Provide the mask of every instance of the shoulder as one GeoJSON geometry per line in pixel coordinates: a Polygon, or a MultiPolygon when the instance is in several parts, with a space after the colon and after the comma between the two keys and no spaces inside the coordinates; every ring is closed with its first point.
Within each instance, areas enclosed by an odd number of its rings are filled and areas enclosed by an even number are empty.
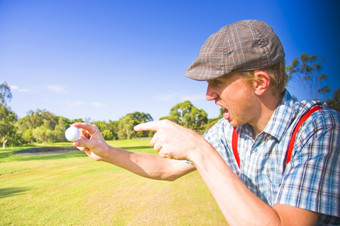
{"type": "MultiPolygon", "coordinates": [[[[339,163],[340,157],[339,146],[340,148],[340,135],[339,112],[329,109],[325,104],[316,103],[324,108],[313,112],[301,126],[298,131],[295,141],[292,159],[283,174],[283,180],[280,193],[277,197],[285,204],[294,206],[329,215],[339,216],[340,212],[338,201],[340,196],[340,190],[335,188],[339,188],[340,184],[340,180],[338,176],[340,173],[339,163]],[[300,195],[302,190],[305,195],[303,197],[300,195]]],[[[309,109],[315,105],[315,102],[308,101],[299,103],[295,106],[296,116],[294,123],[300,119],[309,109]]]]}
{"type": "Polygon", "coordinates": [[[303,123],[301,129],[302,131],[321,130],[327,130],[331,129],[335,130],[339,130],[340,122],[340,113],[332,109],[328,108],[328,107],[325,103],[321,102],[313,101],[302,101],[297,104],[295,108],[295,111],[299,113],[297,113],[296,122],[300,121],[302,117],[308,113],[313,107],[318,106],[322,107],[321,109],[314,112],[306,119],[305,123],[303,123]]]}
{"type": "Polygon", "coordinates": [[[301,118],[316,104],[313,105],[314,102],[309,101],[308,103],[301,102],[300,109],[298,116],[294,122],[294,127],[300,122],[298,121],[303,121],[297,132],[295,140],[294,149],[296,158],[297,156],[299,160],[304,159],[307,161],[314,159],[325,160],[333,156],[332,158],[337,159],[339,154],[338,149],[340,146],[340,117],[339,112],[329,108],[324,104],[316,103],[323,108],[312,113],[304,122],[301,118]]]}

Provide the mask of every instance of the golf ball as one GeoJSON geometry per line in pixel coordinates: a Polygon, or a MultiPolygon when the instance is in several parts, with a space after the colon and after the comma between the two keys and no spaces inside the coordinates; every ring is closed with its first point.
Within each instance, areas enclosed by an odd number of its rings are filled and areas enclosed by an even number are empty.
{"type": "Polygon", "coordinates": [[[75,127],[72,126],[70,127],[67,129],[66,128],[65,135],[66,139],[70,141],[75,141],[79,139],[81,134],[79,129],[75,127]]]}

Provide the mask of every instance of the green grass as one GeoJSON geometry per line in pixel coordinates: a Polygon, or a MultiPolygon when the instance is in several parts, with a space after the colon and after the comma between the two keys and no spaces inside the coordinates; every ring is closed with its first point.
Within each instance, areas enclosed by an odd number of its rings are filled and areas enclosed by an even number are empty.
{"type": "MultiPolygon", "coordinates": [[[[96,162],[89,158],[82,152],[41,155],[15,155],[14,152],[23,149],[19,147],[0,151],[0,225],[226,225],[222,215],[211,195],[197,172],[192,173],[173,182],[160,181],[143,178],[112,165],[101,162],[96,162]]],[[[149,140],[137,140],[115,141],[109,144],[136,152],[155,153],[149,145],[149,140]]],[[[59,144],[54,145],[70,145],[70,143],[59,144]]]]}

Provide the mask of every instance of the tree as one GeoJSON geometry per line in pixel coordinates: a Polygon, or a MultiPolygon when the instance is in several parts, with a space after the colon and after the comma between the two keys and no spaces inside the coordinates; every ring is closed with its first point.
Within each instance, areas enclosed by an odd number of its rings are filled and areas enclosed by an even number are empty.
{"type": "Polygon", "coordinates": [[[108,129],[108,123],[107,123],[104,121],[94,121],[92,124],[96,125],[99,130],[99,131],[103,132],[103,131],[108,129]]]}
{"type": "Polygon", "coordinates": [[[16,132],[17,130],[15,126],[15,122],[17,121],[17,115],[12,111],[8,109],[5,105],[1,103],[0,106],[0,140],[4,149],[5,149],[6,143],[10,140],[11,136],[16,136],[16,132]]]}
{"type": "Polygon", "coordinates": [[[102,134],[105,140],[113,140],[114,136],[112,132],[113,131],[111,131],[107,129],[103,131],[102,134]]]}
{"type": "Polygon", "coordinates": [[[58,118],[58,123],[55,127],[53,132],[55,140],[59,142],[64,141],[66,141],[65,135],[65,131],[68,126],[69,128],[69,123],[68,125],[69,120],[65,118],[61,117],[58,118]]]}
{"type": "Polygon", "coordinates": [[[50,129],[49,129],[43,125],[33,129],[32,132],[34,138],[37,142],[42,143],[51,143],[55,141],[54,135],[52,130],[50,129]]]}
{"type": "Polygon", "coordinates": [[[111,131],[113,136],[112,139],[113,140],[114,138],[114,140],[118,139],[119,123],[119,121],[112,121],[110,120],[108,124],[108,130],[110,130],[111,131]]]}
{"type": "Polygon", "coordinates": [[[334,109],[340,112],[340,88],[336,90],[333,94],[333,98],[328,99],[327,102],[327,103],[329,107],[334,109]]]}
{"type": "Polygon", "coordinates": [[[144,123],[146,122],[153,121],[153,119],[150,114],[142,112],[136,112],[132,113],[133,117],[140,123],[144,123]]]}
{"type": "Polygon", "coordinates": [[[214,125],[222,118],[223,118],[224,108],[220,108],[220,113],[218,117],[217,118],[209,119],[208,118],[208,122],[205,127],[205,132],[207,131],[214,125]]]}
{"type": "Polygon", "coordinates": [[[166,117],[162,117],[161,119],[168,119],[176,123],[185,127],[197,131],[195,132],[200,132],[204,131],[205,125],[206,125],[208,121],[207,114],[203,109],[199,109],[194,106],[191,102],[187,100],[172,107],[170,111],[170,116],[166,117]]]}
{"type": "Polygon", "coordinates": [[[25,143],[31,143],[33,140],[33,134],[32,129],[29,129],[25,130],[22,137],[25,143]]]}
{"type": "Polygon", "coordinates": [[[54,128],[55,126],[58,122],[58,117],[53,114],[45,110],[42,110],[38,109],[35,111],[29,111],[26,116],[18,120],[18,126],[19,130],[23,132],[28,129],[33,129],[38,127],[44,124],[44,120],[50,121],[49,122],[51,127],[54,128]]]}
{"type": "Polygon", "coordinates": [[[65,129],[72,123],[69,119],[59,116],[57,116],[45,110],[38,110],[34,111],[29,111],[26,116],[18,120],[16,124],[19,130],[23,136],[24,142],[31,143],[36,141],[39,142],[49,143],[57,141],[65,141],[64,133],[65,129]]]}
{"type": "Polygon", "coordinates": [[[331,90],[327,83],[327,75],[321,73],[322,69],[321,63],[325,61],[324,57],[319,60],[316,55],[309,56],[305,53],[298,58],[294,59],[291,66],[286,66],[286,70],[288,73],[289,80],[296,76],[297,78],[301,80],[301,83],[306,91],[309,92],[311,99],[319,99],[319,94],[323,94],[324,100],[328,94],[331,90]]]}
{"type": "Polygon", "coordinates": [[[137,121],[133,116],[133,114],[129,113],[131,114],[128,114],[119,120],[119,128],[118,137],[121,139],[131,139],[132,135],[135,133],[134,128],[138,123],[137,121]]]}
{"type": "Polygon", "coordinates": [[[142,131],[138,132],[134,131],[134,126],[138,125],[138,124],[150,121],[154,120],[153,119],[150,114],[141,112],[135,112],[133,113],[129,113],[119,120],[118,129],[119,129],[118,133],[118,137],[121,139],[130,139],[133,137],[139,137],[148,136],[149,132],[150,131],[142,131]]]}
{"type": "Polygon", "coordinates": [[[102,134],[105,140],[112,140],[114,137],[113,133],[110,129],[109,131],[109,124],[107,122],[103,121],[96,121],[92,123],[95,124],[99,130],[102,134]]]}
{"type": "Polygon", "coordinates": [[[0,85],[0,98],[1,104],[4,104],[2,105],[7,106],[7,102],[11,100],[12,98],[12,94],[9,86],[6,81],[5,83],[4,81],[4,83],[0,85]]]}

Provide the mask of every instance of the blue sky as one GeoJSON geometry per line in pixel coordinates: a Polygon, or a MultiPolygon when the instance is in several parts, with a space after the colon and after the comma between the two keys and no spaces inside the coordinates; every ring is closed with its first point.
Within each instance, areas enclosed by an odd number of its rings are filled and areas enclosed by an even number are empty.
{"type": "MultiPolygon", "coordinates": [[[[148,113],[156,120],[169,114],[170,108],[185,100],[190,100],[196,107],[204,109],[210,119],[219,115],[219,108],[212,102],[205,101],[206,82],[193,81],[184,76],[184,72],[196,57],[201,46],[208,37],[222,27],[236,21],[246,19],[258,19],[269,23],[279,36],[285,48],[287,65],[291,64],[292,60],[303,53],[314,54],[325,59],[323,72],[329,76],[329,83],[333,91],[340,87],[340,78],[338,69],[340,48],[338,40],[340,36],[340,1],[335,0],[309,1],[279,0],[257,1],[242,1],[162,0],[110,0],[95,1],[87,0],[0,0],[0,83],[6,82],[11,86],[13,97],[9,105],[20,117],[24,117],[29,110],[44,109],[58,115],[72,119],[79,118],[95,120],[117,120],[126,114],[136,111],[148,113]]],[[[301,100],[305,97],[304,92],[299,86],[298,81],[291,81],[288,85],[288,89],[301,100]]]]}

